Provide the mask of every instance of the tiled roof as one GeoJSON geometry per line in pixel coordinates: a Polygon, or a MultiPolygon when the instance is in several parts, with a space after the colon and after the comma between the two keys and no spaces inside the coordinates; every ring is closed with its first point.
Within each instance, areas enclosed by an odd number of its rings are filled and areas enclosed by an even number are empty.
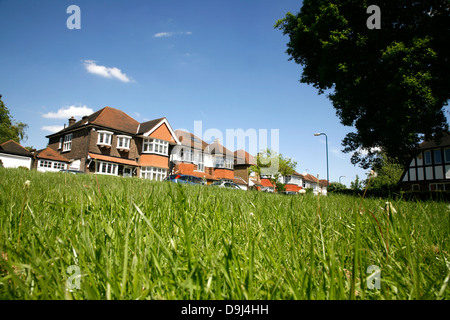
{"type": "Polygon", "coordinates": [[[273,189],[273,184],[271,183],[269,179],[265,178],[262,178],[261,181],[261,185],[264,187],[272,187],[273,189]]]}
{"type": "Polygon", "coordinates": [[[235,164],[241,164],[256,165],[256,163],[255,158],[246,151],[242,149],[240,149],[236,151],[235,150],[234,154],[236,158],[235,160],[235,164]]]}
{"type": "Polygon", "coordinates": [[[201,146],[201,149],[204,150],[208,145],[207,143],[198,137],[191,133],[183,130],[177,129],[176,131],[175,129],[175,134],[178,139],[183,146],[187,146],[197,148],[201,146]]]}
{"type": "Polygon", "coordinates": [[[93,124],[104,127],[109,128],[128,133],[135,134],[139,126],[139,122],[132,118],[128,115],[122,111],[117,109],[113,108],[107,106],[89,115],[84,119],[80,120],[58,132],[47,136],[48,137],[77,129],[87,124],[93,124]]]}
{"type": "Polygon", "coordinates": [[[88,153],[89,157],[90,157],[93,159],[101,160],[111,162],[128,165],[137,166],[138,166],[137,162],[133,160],[120,158],[96,154],[92,153],[88,153]]]}
{"type": "Polygon", "coordinates": [[[240,177],[234,177],[233,182],[237,184],[243,185],[247,185],[246,181],[244,180],[240,177]]]}
{"type": "Polygon", "coordinates": [[[234,153],[229,150],[219,143],[220,142],[215,141],[214,142],[210,144],[206,147],[205,152],[212,154],[220,154],[230,156],[234,156],[234,153]]]}
{"type": "Polygon", "coordinates": [[[304,180],[316,183],[318,183],[318,179],[312,175],[310,174],[305,174],[303,175],[304,179],[304,180]]]}
{"type": "Polygon", "coordinates": [[[448,132],[444,132],[440,140],[441,141],[433,140],[429,140],[424,142],[419,145],[420,149],[427,149],[438,148],[443,147],[450,146],[450,133],[448,132]]]}
{"type": "Polygon", "coordinates": [[[165,119],[165,117],[161,117],[163,118],[156,119],[142,123],[139,125],[138,134],[142,134],[147,132],[151,130],[164,119],[165,119]]]}
{"type": "Polygon", "coordinates": [[[47,159],[57,161],[69,163],[71,161],[65,157],[49,147],[46,148],[38,151],[37,152],[36,157],[39,158],[43,159],[47,159]]]}
{"type": "Polygon", "coordinates": [[[25,156],[27,156],[31,157],[32,153],[18,143],[13,140],[8,140],[0,145],[0,152],[25,156]]]}
{"type": "Polygon", "coordinates": [[[328,185],[328,181],[325,179],[320,179],[319,181],[319,185],[322,186],[327,186],[328,185]]]}

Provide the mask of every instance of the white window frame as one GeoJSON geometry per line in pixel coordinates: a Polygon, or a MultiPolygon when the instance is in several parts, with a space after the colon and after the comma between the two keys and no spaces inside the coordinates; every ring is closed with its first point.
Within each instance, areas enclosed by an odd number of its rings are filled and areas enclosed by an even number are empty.
{"type": "Polygon", "coordinates": [[[69,133],[64,136],[63,150],[62,150],[63,152],[72,150],[71,149],[73,136],[73,133],[69,133]]]}
{"type": "Polygon", "coordinates": [[[100,161],[96,161],[95,164],[95,174],[112,175],[117,176],[118,174],[118,164],[111,162],[100,161]]]}
{"type": "Polygon", "coordinates": [[[225,168],[225,161],[223,156],[214,156],[214,168],[225,168]]]}
{"type": "Polygon", "coordinates": [[[57,151],[58,149],[59,151],[62,147],[63,143],[63,137],[60,137],[58,147],[57,151]]]}
{"type": "Polygon", "coordinates": [[[130,148],[131,141],[131,137],[130,136],[122,135],[117,135],[117,149],[120,149],[129,150],[130,148]],[[122,141],[123,143],[123,145],[121,147],[120,144],[122,141]]]}
{"type": "Polygon", "coordinates": [[[144,138],[143,140],[142,153],[151,153],[163,155],[168,155],[169,144],[168,141],[152,138],[144,138]]]}
{"type": "Polygon", "coordinates": [[[167,169],[155,167],[145,166],[147,167],[141,167],[140,173],[140,177],[146,179],[152,180],[161,181],[167,176],[167,169]]]}
{"type": "Polygon", "coordinates": [[[224,166],[224,167],[228,169],[232,169],[233,171],[234,165],[234,159],[231,157],[225,157],[224,166]]]}
{"type": "Polygon", "coordinates": [[[98,130],[98,136],[97,145],[104,146],[111,146],[112,140],[113,132],[102,130],[98,130]]]}
{"type": "Polygon", "coordinates": [[[204,163],[204,156],[202,151],[199,151],[195,152],[194,150],[194,158],[196,163],[197,161],[197,171],[204,172],[205,168],[204,163]]]}

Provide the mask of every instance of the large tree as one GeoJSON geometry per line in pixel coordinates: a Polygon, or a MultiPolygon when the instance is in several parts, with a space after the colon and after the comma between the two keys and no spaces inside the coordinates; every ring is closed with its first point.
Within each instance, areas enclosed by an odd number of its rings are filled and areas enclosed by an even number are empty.
{"type": "Polygon", "coordinates": [[[28,125],[21,122],[16,122],[12,117],[8,109],[5,105],[1,99],[2,97],[0,94],[0,144],[11,139],[19,143],[22,140],[26,140],[27,136],[26,137],[25,130],[27,129],[28,125]]]}
{"type": "Polygon", "coordinates": [[[342,124],[356,128],[343,139],[344,152],[353,153],[351,162],[367,169],[380,149],[391,158],[396,158],[405,163],[409,154],[415,151],[421,139],[439,135],[449,127],[443,110],[450,97],[450,73],[448,37],[450,30],[450,6],[448,0],[426,0],[422,1],[406,0],[304,0],[300,12],[296,14],[289,13],[274,26],[289,36],[287,53],[295,62],[303,66],[300,82],[313,85],[320,94],[327,93],[342,124]],[[371,5],[377,5],[380,10],[380,29],[370,29],[367,22],[377,17],[366,9],[371,5]]]}

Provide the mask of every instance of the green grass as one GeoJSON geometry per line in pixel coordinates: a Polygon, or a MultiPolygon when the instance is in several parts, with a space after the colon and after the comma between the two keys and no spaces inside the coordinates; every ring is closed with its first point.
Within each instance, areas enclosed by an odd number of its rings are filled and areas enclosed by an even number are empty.
{"type": "Polygon", "coordinates": [[[291,196],[199,186],[190,186],[132,178],[52,173],[0,168],[0,299],[303,299],[449,299],[450,293],[447,285],[450,275],[449,239],[450,221],[450,208],[445,202],[415,202],[391,200],[398,213],[389,215],[383,210],[385,199],[365,199],[341,195],[331,195],[319,198],[313,195],[291,196]],[[367,289],[367,269],[371,264],[381,268],[381,289],[367,289]],[[70,269],[70,265],[78,267],[81,273],[78,279],[70,269]],[[79,280],[79,288],[69,288],[79,280]],[[27,180],[31,181],[29,187],[23,184],[27,180]]]}

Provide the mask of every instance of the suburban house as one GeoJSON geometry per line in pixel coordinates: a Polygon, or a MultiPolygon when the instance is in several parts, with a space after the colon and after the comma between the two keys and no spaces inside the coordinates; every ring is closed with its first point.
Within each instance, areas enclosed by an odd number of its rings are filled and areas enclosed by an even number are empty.
{"type": "Polygon", "coordinates": [[[31,170],[33,155],[30,151],[23,147],[18,143],[12,140],[8,140],[0,145],[0,161],[2,166],[6,168],[13,168],[24,167],[31,170]]]}
{"type": "Polygon", "coordinates": [[[299,192],[303,187],[303,176],[297,172],[293,171],[295,172],[288,176],[281,176],[279,180],[280,180],[281,183],[285,184],[285,189],[286,191],[295,192],[299,192]]]}
{"type": "Polygon", "coordinates": [[[172,174],[181,174],[192,175],[203,179],[209,184],[221,180],[229,181],[238,184],[241,188],[247,190],[249,183],[248,167],[254,164],[250,155],[243,150],[233,153],[222,145],[217,138],[213,143],[209,144],[193,134],[183,130],[175,130],[175,134],[180,144],[174,147],[170,156],[170,165],[172,174]]]}
{"type": "Polygon", "coordinates": [[[42,172],[59,172],[57,171],[68,169],[70,164],[70,160],[61,155],[60,153],[48,147],[44,149],[36,151],[34,157],[32,168],[42,172]]]}
{"type": "Polygon", "coordinates": [[[269,178],[261,178],[261,191],[270,192],[275,192],[275,188],[273,184],[272,183],[269,178]]]}
{"type": "Polygon", "coordinates": [[[205,171],[205,150],[208,144],[193,134],[183,130],[175,130],[175,134],[179,141],[180,145],[175,146],[170,155],[170,165],[172,174],[183,174],[195,176],[203,179],[210,183],[217,180],[214,176],[205,171]]]}
{"type": "Polygon", "coordinates": [[[418,153],[412,157],[409,165],[404,171],[400,179],[401,185],[403,191],[425,191],[450,190],[450,132],[445,132],[440,140],[435,140],[425,141],[420,144],[418,153]]]}
{"type": "Polygon", "coordinates": [[[242,149],[240,149],[234,152],[234,177],[233,181],[241,187],[241,188],[246,190],[251,187],[256,188],[261,187],[259,176],[254,172],[252,176],[249,172],[250,167],[256,164],[255,158],[246,151],[242,149]]]}
{"type": "Polygon", "coordinates": [[[161,118],[142,123],[140,123],[120,110],[109,107],[105,107],[77,121],[73,117],[69,119],[68,126],[56,133],[46,136],[49,140],[48,147],[70,160],[69,168],[89,173],[122,176],[136,176],[153,180],[161,180],[165,178],[169,169],[169,155],[173,147],[180,144],[166,118],[161,118]]]}

